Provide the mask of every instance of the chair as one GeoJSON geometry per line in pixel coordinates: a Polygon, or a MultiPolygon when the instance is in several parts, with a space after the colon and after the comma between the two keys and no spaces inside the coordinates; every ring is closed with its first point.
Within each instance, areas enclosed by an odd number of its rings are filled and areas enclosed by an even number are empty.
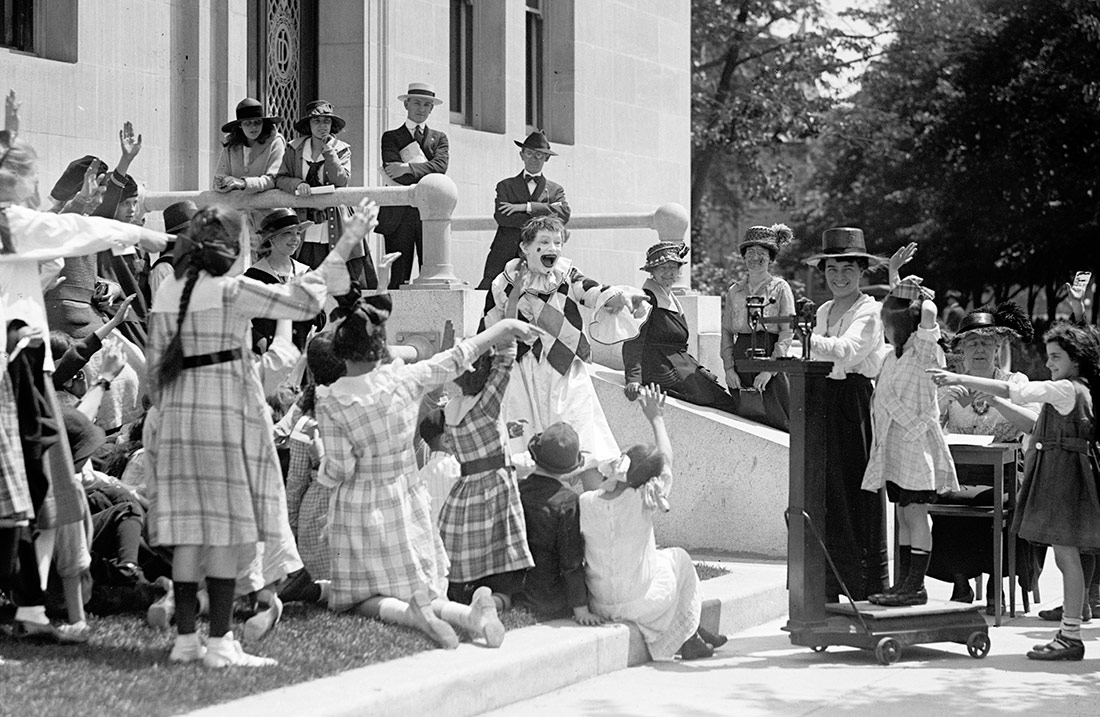
{"type": "MultiPolygon", "coordinates": [[[[1002,621],[1003,581],[1003,546],[1007,543],[1008,575],[1010,588],[1009,605],[1009,615],[1015,618],[1016,544],[1015,535],[1010,528],[1017,490],[1017,459],[1020,446],[1014,443],[994,443],[986,445],[955,444],[948,440],[949,446],[955,465],[987,465],[993,467],[992,505],[940,502],[929,505],[930,515],[992,519],[991,535],[993,551],[993,586],[994,624],[999,627],[1002,621]]],[[[1023,595],[1024,612],[1029,609],[1027,591],[1023,595]]],[[[980,599],[981,589],[979,577],[979,585],[975,593],[980,599]]]]}

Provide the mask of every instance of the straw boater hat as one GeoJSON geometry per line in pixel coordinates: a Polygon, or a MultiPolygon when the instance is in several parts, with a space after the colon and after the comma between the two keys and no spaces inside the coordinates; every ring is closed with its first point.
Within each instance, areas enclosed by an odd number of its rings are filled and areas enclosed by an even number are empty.
{"type": "Polygon", "coordinates": [[[743,257],[748,247],[757,246],[767,249],[772,260],[776,258],[781,248],[793,239],[793,233],[790,228],[783,224],[775,224],[769,227],[761,226],[752,226],[746,232],[745,237],[739,245],[739,252],[743,257]]]}
{"type": "Polygon", "coordinates": [[[312,221],[302,221],[295,210],[287,208],[277,208],[265,216],[259,229],[260,234],[266,238],[288,228],[295,228],[301,231],[306,229],[313,225],[312,221]]]}
{"type": "Polygon", "coordinates": [[[1013,302],[1004,302],[994,307],[984,307],[971,312],[960,322],[959,328],[952,340],[952,348],[957,347],[964,338],[974,336],[992,336],[998,339],[1017,338],[1027,343],[1033,338],[1034,329],[1030,319],[1022,308],[1013,302]]]}
{"type": "Polygon", "coordinates": [[[301,134],[310,134],[310,122],[313,118],[324,117],[329,117],[332,121],[331,130],[332,134],[337,134],[347,125],[344,119],[335,114],[334,107],[330,102],[323,100],[316,100],[307,104],[305,115],[294,123],[294,129],[301,134]]]}
{"type": "Polygon", "coordinates": [[[402,102],[415,97],[431,99],[434,105],[442,104],[443,101],[437,97],[434,86],[427,83],[410,83],[406,94],[399,95],[397,99],[402,102]]]}
{"type": "Polygon", "coordinates": [[[522,149],[529,149],[537,151],[553,156],[557,156],[557,153],[551,150],[550,144],[544,134],[541,130],[536,130],[531,133],[528,136],[522,143],[517,140],[513,140],[515,144],[522,149]]]}
{"type": "Polygon", "coordinates": [[[885,258],[871,254],[867,252],[863,233],[861,229],[849,227],[837,227],[825,230],[822,235],[822,252],[806,259],[805,263],[820,269],[824,260],[831,258],[843,259],[865,258],[871,267],[887,262],[885,258]]]}
{"type": "Polygon", "coordinates": [[[682,265],[687,263],[685,257],[689,251],[689,247],[685,244],[680,242],[669,242],[665,241],[654,245],[647,250],[646,263],[640,269],[644,271],[650,271],[667,262],[674,262],[682,265]]]}
{"type": "Polygon", "coordinates": [[[275,122],[282,121],[283,118],[276,116],[270,116],[266,115],[262,103],[253,98],[245,98],[236,106],[236,119],[228,122],[222,125],[221,131],[227,133],[232,131],[241,121],[251,119],[260,119],[275,122]]]}

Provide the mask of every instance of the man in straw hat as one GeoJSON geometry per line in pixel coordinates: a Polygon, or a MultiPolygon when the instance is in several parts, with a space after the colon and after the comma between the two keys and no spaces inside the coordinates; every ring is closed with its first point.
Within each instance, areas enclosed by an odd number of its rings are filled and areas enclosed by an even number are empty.
{"type": "MultiPolygon", "coordinates": [[[[416,184],[423,176],[432,173],[446,173],[449,160],[449,148],[447,136],[443,132],[427,127],[426,120],[436,105],[442,104],[432,85],[424,83],[410,83],[407,92],[397,97],[405,106],[407,118],[400,127],[383,133],[381,140],[381,156],[385,175],[392,181],[405,186],[416,184]]],[[[414,248],[420,265],[423,261],[422,238],[422,225],[418,209],[412,206],[381,207],[376,232],[385,236],[385,253],[398,252],[400,256],[391,267],[389,289],[396,289],[410,280],[414,248]]]]}
{"type": "Polygon", "coordinates": [[[558,216],[564,223],[568,223],[570,211],[563,188],[558,184],[546,179],[541,171],[551,156],[556,156],[543,132],[536,129],[522,143],[514,139],[524,164],[523,171],[512,177],[506,178],[497,183],[494,218],[499,225],[487,257],[479,289],[489,289],[493,279],[503,270],[508,261],[517,257],[520,238],[520,230],[525,223],[534,216],[552,214],[558,216]]]}

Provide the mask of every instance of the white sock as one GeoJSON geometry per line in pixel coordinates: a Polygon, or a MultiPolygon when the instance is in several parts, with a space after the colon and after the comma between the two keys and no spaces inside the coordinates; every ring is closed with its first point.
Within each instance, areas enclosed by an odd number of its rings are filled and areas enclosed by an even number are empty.
{"type": "Polygon", "coordinates": [[[15,615],[15,620],[23,622],[45,625],[49,624],[44,605],[36,606],[17,607],[15,615]]]}

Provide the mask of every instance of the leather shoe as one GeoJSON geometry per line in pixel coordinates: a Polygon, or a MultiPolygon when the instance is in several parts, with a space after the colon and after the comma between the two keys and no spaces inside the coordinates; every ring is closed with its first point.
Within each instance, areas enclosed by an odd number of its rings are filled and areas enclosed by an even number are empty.
{"type": "Polygon", "coordinates": [[[897,593],[883,595],[880,599],[877,604],[890,607],[899,606],[908,606],[925,605],[928,600],[927,591],[922,587],[914,591],[904,590],[897,593]]]}
{"type": "Polygon", "coordinates": [[[1026,654],[1029,659],[1044,661],[1081,661],[1085,655],[1083,641],[1063,636],[1060,631],[1053,641],[1045,645],[1038,645],[1026,654]]]}
{"type": "Polygon", "coordinates": [[[729,640],[725,635],[715,634],[699,626],[697,633],[707,645],[713,648],[718,648],[724,645],[729,640]]]}
{"type": "MultiPolygon", "coordinates": [[[[1042,610],[1037,613],[1042,620],[1060,622],[1063,616],[1063,605],[1056,608],[1048,610],[1042,610]]],[[[1093,608],[1087,603],[1083,605],[1082,623],[1087,623],[1091,622],[1093,608]]]]}
{"type": "Polygon", "coordinates": [[[680,649],[679,654],[682,660],[691,660],[713,657],[713,648],[710,646],[696,633],[683,644],[680,649]]]}

